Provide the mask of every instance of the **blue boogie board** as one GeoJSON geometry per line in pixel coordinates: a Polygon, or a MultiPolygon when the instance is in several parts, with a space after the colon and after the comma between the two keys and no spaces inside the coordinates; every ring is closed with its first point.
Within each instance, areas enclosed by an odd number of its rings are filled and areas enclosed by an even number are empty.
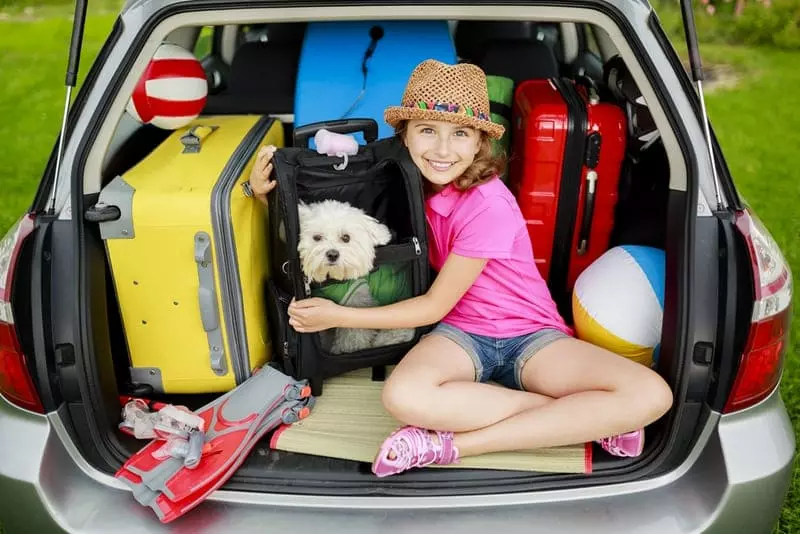
{"type": "MultiPolygon", "coordinates": [[[[379,125],[378,139],[393,136],[393,129],[383,121],[383,112],[387,106],[400,104],[407,81],[414,68],[425,59],[433,59],[452,64],[457,62],[454,44],[446,21],[345,21],[308,23],[300,58],[296,85],[294,125],[301,126],[314,122],[356,118],[373,118],[379,125]],[[367,74],[366,81],[362,70],[362,63],[371,48],[373,53],[366,61],[367,74]]],[[[362,133],[354,135],[360,144],[365,143],[362,133]]]]}

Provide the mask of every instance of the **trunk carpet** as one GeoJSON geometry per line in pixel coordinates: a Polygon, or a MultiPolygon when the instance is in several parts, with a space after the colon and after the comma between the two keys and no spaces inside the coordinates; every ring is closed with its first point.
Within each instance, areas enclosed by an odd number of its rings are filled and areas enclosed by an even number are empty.
{"type": "MultiPolygon", "coordinates": [[[[380,398],[383,383],[372,381],[369,368],[326,380],[322,396],[317,398],[313,411],[306,419],[291,425],[285,425],[276,431],[271,440],[271,449],[371,463],[383,440],[393,431],[401,425],[384,410],[380,398]]],[[[559,473],[590,473],[592,466],[592,444],[579,444],[572,446],[488,454],[465,458],[457,465],[431,467],[452,468],[493,469],[559,473]]]]}

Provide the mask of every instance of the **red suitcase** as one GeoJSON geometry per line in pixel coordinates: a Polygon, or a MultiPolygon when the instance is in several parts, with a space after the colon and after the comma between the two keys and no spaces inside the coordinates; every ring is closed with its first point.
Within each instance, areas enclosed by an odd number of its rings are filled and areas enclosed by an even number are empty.
{"type": "Polygon", "coordinates": [[[512,156],[510,163],[510,187],[517,198],[528,228],[537,265],[563,313],[568,306],[570,293],[578,275],[608,249],[618,192],[618,187],[626,141],[626,120],[623,110],[618,105],[597,101],[596,89],[588,78],[577,83],[566,79],[551,78],[522,81],[515,91],[513,111],[512,156]]]}

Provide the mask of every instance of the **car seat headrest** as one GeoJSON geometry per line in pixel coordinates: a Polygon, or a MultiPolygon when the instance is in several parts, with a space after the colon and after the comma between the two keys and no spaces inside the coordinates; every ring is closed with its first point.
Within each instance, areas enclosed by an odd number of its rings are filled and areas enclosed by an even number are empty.
{"type": "Polygon", "coordinates": [[[255,41],[243,44],[239,49],[233,59],[230,70],[229,92],[240,94],[260,94],[266,97],[272,96],[276,92],[286,92],[293,93],[300,50],[298,44],[290,42],[255,41]]]}
{"type": "Polygon", "coordinates": [[[277,42],[292,42],[298,44],[302,42],[308,23],[304,22],[282,22],[280,23],[269,23],[254,25],[250,26],[248,33],[252,37],[248,40],[274,43],[277,42]]]}
{"type": "Polygon", "coordinates": [[[634,103],[641,97],[641,93],[631,75],[624,61],[619,55],[615,55],[606,62],[604,66],[603,79],[605,84],[616,99],[621,102],[626,101],[634,103]]]}
{"type": "Polygon", "coordinates": [[[209,96],[205,111],[209,114],[239,114],[243,113],[290,114],[294,107],[294,94],[301,42],[281,41],[252,41],[241,45],[235,54],[229,70],[227,85],[223,92],[209,96]]]}
{"type": "Polygon", "coordinates": [[[467,20],[458,22],[454,36],[454,42],[458,53],[462,60],[474,62],[475,58],[482,54],[484,46],[489,42],[500,39],[523,40],[536,40],[536,24],[529,21],[474,21],[467,20]]]}
{"type": "Polygon", "coordinates": [[[514,39],[503,39],[488,42],[484,45],[482,53],[478,55],[475,62],[489,75],[502,76],[512,79],[516,83],[524,80],[557,77],[559,73],[559,66],[552,49],[542,42],[537,41],[514,39]]]}

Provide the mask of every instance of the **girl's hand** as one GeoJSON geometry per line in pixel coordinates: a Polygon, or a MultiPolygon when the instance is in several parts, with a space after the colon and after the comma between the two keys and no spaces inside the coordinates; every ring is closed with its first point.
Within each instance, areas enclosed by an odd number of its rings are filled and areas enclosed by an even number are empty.
{"type": "Polygon", "coordinates": [[[341,326],[340,321],[342,314],[342,306],[324,298],[309,298],[298,301],[293,299],[288,308],[289,318],[289,323],[297,332],[304,333],[316,332],[341,326]]]}
{"type": "Polygon", "coordinates": [[[278,183],[274,180],[269,180],[273,167],[271,160],[277,147],[270,145],[261,148],[251,172],[249,179],[249,184],[254,196],[266,203],[267,194],[275,188],[278,183]]]}

